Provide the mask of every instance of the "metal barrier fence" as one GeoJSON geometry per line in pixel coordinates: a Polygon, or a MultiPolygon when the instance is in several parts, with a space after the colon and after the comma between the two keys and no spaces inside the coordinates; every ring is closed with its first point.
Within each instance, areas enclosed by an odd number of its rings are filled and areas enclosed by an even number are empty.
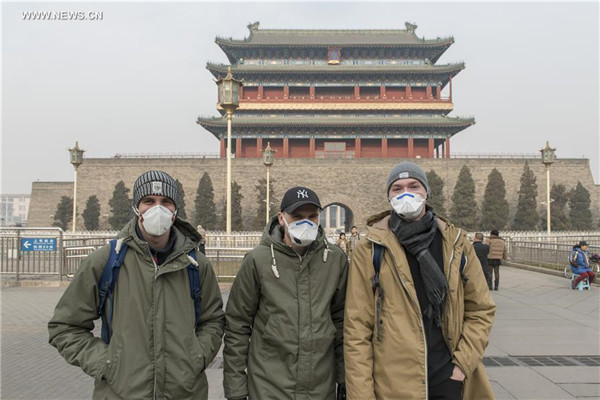
{"type": "MultiPolygon", "coordinates": [[[[525,241],[507,240],[507,251],[512,261],[536,265],[554,270],[561,271],[568,265],[569,256],[571,253],[573,246],[572,244],[531,241],[525,241]]],[[[596,246],[588,245],[588,253],[600,253],[600,246],[596,246]]]]}

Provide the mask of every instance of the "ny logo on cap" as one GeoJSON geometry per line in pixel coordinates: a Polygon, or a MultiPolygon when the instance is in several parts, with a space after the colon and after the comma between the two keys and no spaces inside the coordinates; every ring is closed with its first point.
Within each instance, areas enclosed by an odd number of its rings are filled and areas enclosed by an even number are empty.
{"type": "Polygon", "coordinates": [[[151,182],[152,186],[152,193],[158,194],[160,195],[163,193],[162,188],[162,182],[161,182],[153,181],[155,182],[151,182]]]}
{"type": "Polygon", "coordinates": [[[306,190],[304,189],[297,191],[297,197],[300,198],[308,198],[308,194],[306,190]]]}
{"type": "Polygon", "coordinates": [[[403,173],[399,173],[398,178],[399,179],[409,178],[409,173],[407,172],[401,172],[403,173]]]}

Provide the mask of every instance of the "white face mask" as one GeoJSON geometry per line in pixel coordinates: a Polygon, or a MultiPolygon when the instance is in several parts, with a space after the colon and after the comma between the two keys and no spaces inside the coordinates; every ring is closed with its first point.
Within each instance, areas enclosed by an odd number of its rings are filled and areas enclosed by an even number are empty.
{"type": "Polygon", "coordinates": [[[401,217],[405,219],[413,219],[419,216],[422,211],[425,204],[425,199],[419,194],[407,192],[395,196],[390,199],[390,203],[397,214],[401,217]]]}
{"type": "Polygon", "coordinates": [[[309,245],[317,238],[318,230],[318,224],[306,219],[295,221],[289,224],[282,215],[284,222],[287,227],[289,235],[294,244],[300,247],[305,247],[309,245]]]}
{"type": "Polygon", "coordinates": [[[173,223],[173,218],[175,214],[173,213],[167,208],[161,205],[156,205],[149,209],[142,215],[143,219],[142,224],[147,233],[153,236],[161,236],[169,230],[173,223]]]}

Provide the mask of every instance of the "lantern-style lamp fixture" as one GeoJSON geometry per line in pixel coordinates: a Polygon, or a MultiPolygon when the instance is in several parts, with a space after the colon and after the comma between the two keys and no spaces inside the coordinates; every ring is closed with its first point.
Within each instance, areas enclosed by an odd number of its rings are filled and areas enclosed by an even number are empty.
{"type": "Polygon", "coordinates": [[[270,146],[270,141],[269,143],[268,141],[267,146],[263,151],[262,149],[263,157],[263,164],[268,167],[272,166],[274,162],[274,154],[277,150],[273,150],[270,146]]]}
{"type": "Polygon", "coordinates": [[[549,166],[554,162],[555,158],[555,154],[556,148],[552,148],[549,146],[549,142],[547,140],[546,145],[546,147],[540,150],[540,151],[542,155],[542,163],[546,165],[547,166],[549,166]]]}
{"type": "Polygon", "coordinates": [[[86,151],[78,147],[78,142],[76,141],[74,148],[72,148],[68,149],[70,153],[70,162],[74,167],[76,170],[83,162],[83,153],[86,151]]]}
{"type": "Polygon", "coordinates": [[[228,112],[232,111],[239,107],[239,97],[240,87],[243,86],[243,80],[238,80],[234,78],[231,71],[231,67],[228,67],[228,72],[225,78],[220,78],[215,82],[218,86],[219,102],[219,106],[226,110],[228,112]]]}

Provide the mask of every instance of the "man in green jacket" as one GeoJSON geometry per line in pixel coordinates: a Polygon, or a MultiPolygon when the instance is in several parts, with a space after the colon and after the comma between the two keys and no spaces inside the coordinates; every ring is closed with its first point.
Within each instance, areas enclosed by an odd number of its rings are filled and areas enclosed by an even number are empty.
{"type": "Polygon", "coordinates": [[[208,260],[197,250],[200,238],[198,233],[189,223],[177,218],[178,192],[176,181],[163,171],[148,171],[135,180],[133,192],[133,206],[136,216],[119,232],[116,248],[121,249],[123,243],[128,247],[112,296],[111,336],[108,344],[93,335],[94,323],[99,317],[97,308],[99,300],[98,284],[112,249],[107,244],[84,259],[73,280],[58,303],[49,325],[50,342],[69,363],[81,367],[84,372],[95,379],[93,399],[208,399],[208,384],[204,370],[215,356],[220,346],[224,327],[223,305],[218,283],[208,260]],[[195,266],[199,272],[201,295],[201,314],[196,326],[195,305],[190,293],[190,283],[187,268],[190,264],[195,266]]]}
{"type": "Polygon", "coordinates": [[[368,235],[359,242],[351,263],[348,281],[348,296],[346,302],[344,340],[347,394],[349,400],[386,400],[390,399],[417,400],[492,400],[494,396],[482,362],[495,310],[480,263],[473,248],[463,231],[435,213],[425,202],[430,192],[425,172],[414,163],[405,162],[395,166],[389,174],[385,193],[393,209],[371,217],[368,222],[368,235]],[[377,276],[374,265],[376,260],[380,260],[380,268],[377,276]]]}
{"type": "Polygon", "coordinates": [[[226,319],[224,355],[224,382],[225,396],[229,399],[274,400],[336,400],[336,383],[338,383],[338,399],[345,398],[343,350],[343,317],[348,263],[346,256],[338,246],[329,244],[319,224],[321,205],[316,193],[305,187],[294,187],[286,192],[281,203],[281,210],[264,229],[260,244],[246,255],[231,290],[226,309],[226,319]]]}

